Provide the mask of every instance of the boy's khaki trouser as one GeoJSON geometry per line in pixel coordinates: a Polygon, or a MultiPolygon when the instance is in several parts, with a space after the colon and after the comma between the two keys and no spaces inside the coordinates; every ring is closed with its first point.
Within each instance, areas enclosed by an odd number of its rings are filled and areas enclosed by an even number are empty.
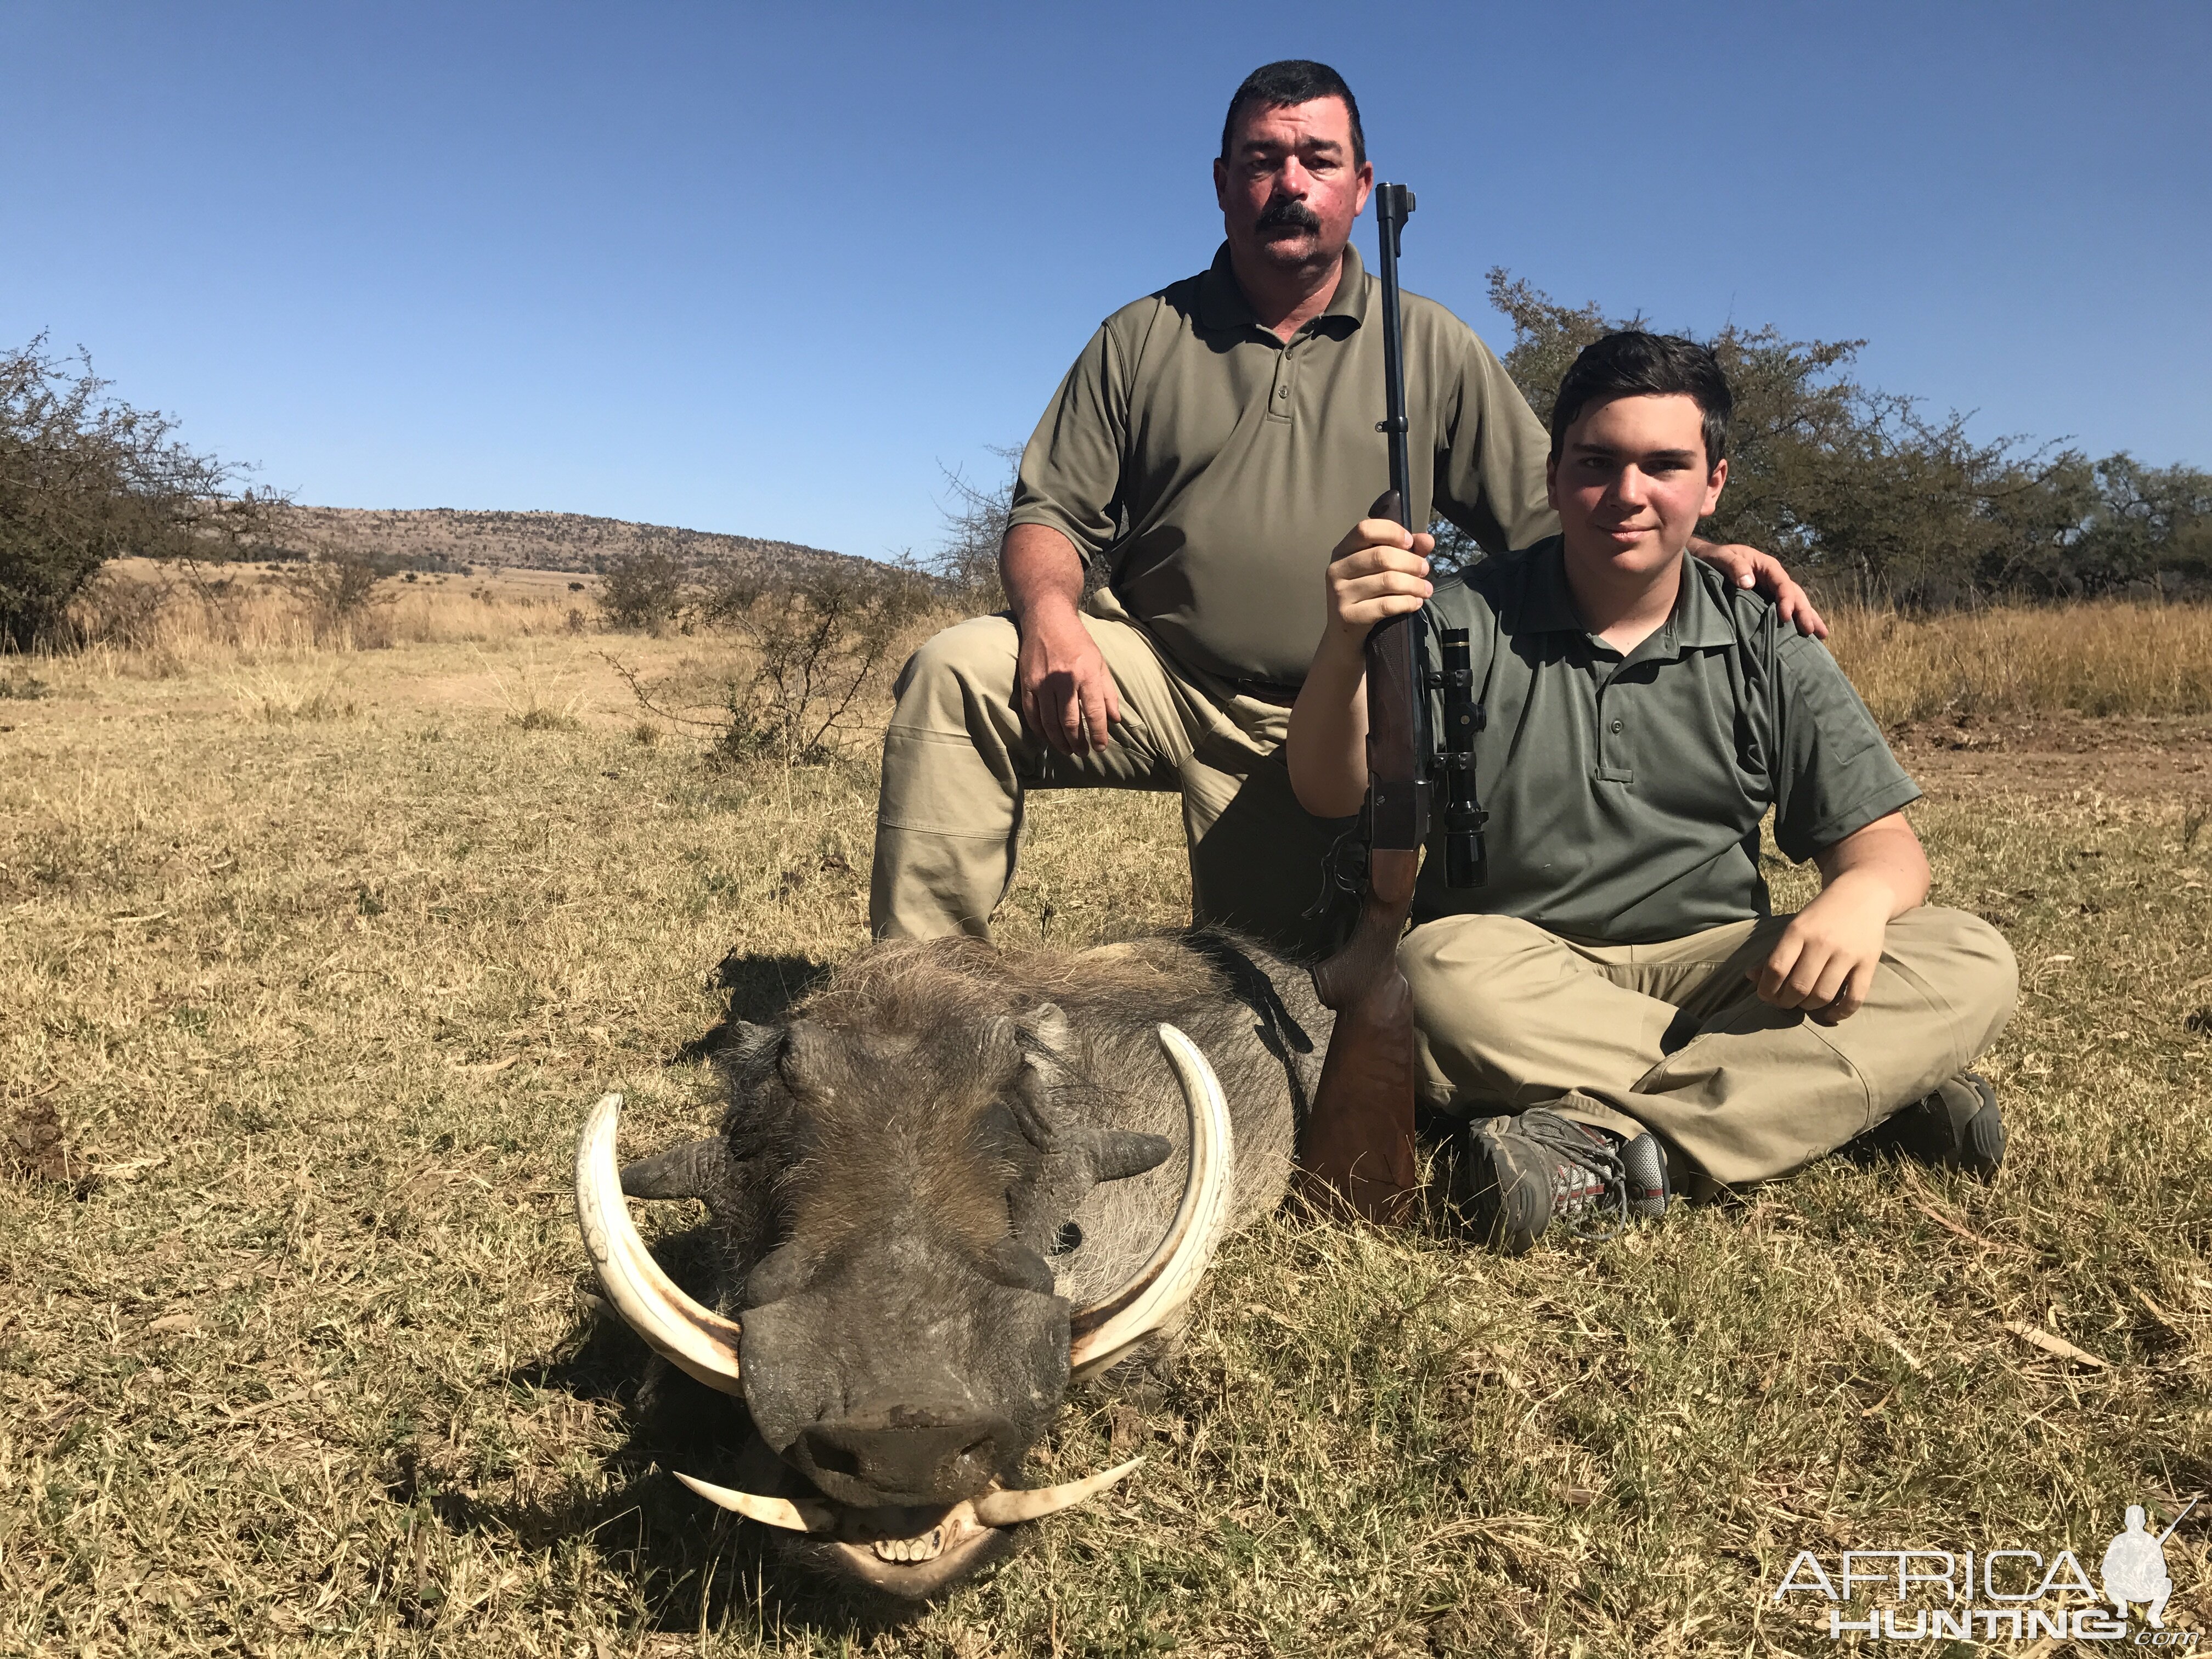
{"type": "Polygon", "coordinates": [[[1236,927],[1289,952],[1324,949],[1326,917],[1308,922],[1299,914],[1317,895],[1325,855],[1337,828],[1304,812],[1292,793],[1282,750],[1289,710],[1170,664],[1150,637],[1103,589],[1087,599],[1083,619],[1119,686],[1122,722],[1105,750],[1061,756],[1024,727],[1015,693],[1018,632],[1005,615],[976,618],[943,630],[925,643],[902,669],[885,741],[871,892],[871,927],[878,938],[923,938],[961,933],[988,938],[988,920],[1014,877],[1025,794],[1034,789],[1101,787],[1181,793],[1196,921],[1236,927]]]}
{"type": "Polygon", "coordinates": [[[1999,1035],[2015,1006],[2018,972],[2010,948],[1993,927],[1966,912],[1921,906],[1892,921],[1868,1002],[1833,1027],[1759,1001],[1745,972],[1765,960],[1790,916],[1737,922],[1664,943],[1630,945],[1581,945],[1516,918],[1472,915],[1443,918],[1413,929],[1399,951],[1413,998],[1425,1099],[1454,1114],[1486,1115],[1546,1104],[1563,1115],[1632,1136],[1648,1127],[1715,1182],[1747,1183],[1784,1175],[1853,1139],[1968,1066],[1999,1035]]]}

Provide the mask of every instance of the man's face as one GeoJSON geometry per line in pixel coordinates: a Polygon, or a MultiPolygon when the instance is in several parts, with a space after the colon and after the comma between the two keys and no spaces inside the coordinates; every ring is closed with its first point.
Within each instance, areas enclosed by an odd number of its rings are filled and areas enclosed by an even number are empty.
{"type": "Polygon", "coordinates": [[[1547,463],[1547,493],[1560,518],[1566,556],[1587,572],[1643,576],[1660,571],[1683,552],[1700,519],[1716,507],[1727,477],[1727,463],[1706,466],[1700,409],[1693,398],[1685,395],[1620,397],[1586,407],[1565,434],[1559,454],[1547,463]]]}
{"type": "Polygon", "coordinates": [[[1270,266],[1289,274],[1323,272],[1334,266],[1350,238],[1352,224],[1366,201],[1374,179],[1371,165],[1354,165],[1349,112],[1341,98],[1329,97],[1279,108],[1250,102],[1239,115],[1228,159],[1214,162],[1214,177],[1226,235],[1239,262],[1270,266]]]}

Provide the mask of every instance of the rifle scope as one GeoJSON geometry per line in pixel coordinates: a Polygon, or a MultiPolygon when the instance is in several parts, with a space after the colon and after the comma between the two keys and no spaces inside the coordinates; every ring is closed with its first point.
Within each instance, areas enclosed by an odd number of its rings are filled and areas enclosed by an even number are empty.
{"type": "Polygon", "coordinates": [[[1468,629],[1446,628],[1439,632],[1443,668],[1430,682],[1442,691],[1443,740],[1437,761],[1445,775],[1446,805],[1443,816],[1446,881],[1452,889],[1478,888],[1487,884],[1486,855],[1482,834],[1489,815],[1478,804],[1474,742],[1486,723],[1485,709],[1474,697],[1468,629]]]}

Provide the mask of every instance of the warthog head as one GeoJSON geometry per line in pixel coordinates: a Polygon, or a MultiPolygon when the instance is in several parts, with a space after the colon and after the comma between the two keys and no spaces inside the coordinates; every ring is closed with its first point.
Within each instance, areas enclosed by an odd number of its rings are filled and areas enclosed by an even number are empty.
{"type": "Polygon", "coordinates": [[[1205,1055],[1170,1024],[1155,1032],[1185,1099],[1192,1152],[1180,1206],[1120,1291],[1079,1308],[1058,1293],[1051,1256],[1067,1245],[1073,1212],[1094,1187],[1148,1172],[1171,1155],[1170,1141],[1085,1120],[1097,1085],[1070,1074],[1067,1020],[1045,1004],[1021,1014],[841,1025],[833,1006],[778,1027],[744,1027],[730,1062],[734,1103],[722,1134],[617,1171],[615,1143],[620,1096],[608,1096],[589,1117],[576,1156],[577,1203],[586,1245],[616,1310],[656,1352],[706,1385],[742,1397],[775,1464],[757,1458],[744,1492],[679,1475],[694,1492],[732,1511],[806,1535],[814,1563],[902,1595],[929,1595],[1001,1553],[1008,1527],[1084,1502],[1135,1465],[1034,1492],[1018,1487],[1024,1457],[1046,1431],[1072,1376],[1104,1368],[1179,1310],[1205,1272],[1228,1217],[1231,1153],[1228,1110],[1205,1055]],[[730,1240],[733,1268],[718,1311],[679,1290],[647,1252],[623,1201],[633,1197],[706,1196],[730,1240]]]}

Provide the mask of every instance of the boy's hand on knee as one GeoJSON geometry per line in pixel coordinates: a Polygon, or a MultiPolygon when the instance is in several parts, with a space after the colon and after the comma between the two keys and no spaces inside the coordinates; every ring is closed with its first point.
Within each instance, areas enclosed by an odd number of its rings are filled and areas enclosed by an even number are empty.
{"type": "Polygon", "coordinates": [[[1832,1025],[1856,1012],[1867,999],[1881,954],[1891,907],[1887,891],[1856,884],[1832,884],[1790,922],[1764,965],[1747,972],[1761,1000],[1780,1008],[1806,1010],[1816,1022],[1832,1025]]]}

